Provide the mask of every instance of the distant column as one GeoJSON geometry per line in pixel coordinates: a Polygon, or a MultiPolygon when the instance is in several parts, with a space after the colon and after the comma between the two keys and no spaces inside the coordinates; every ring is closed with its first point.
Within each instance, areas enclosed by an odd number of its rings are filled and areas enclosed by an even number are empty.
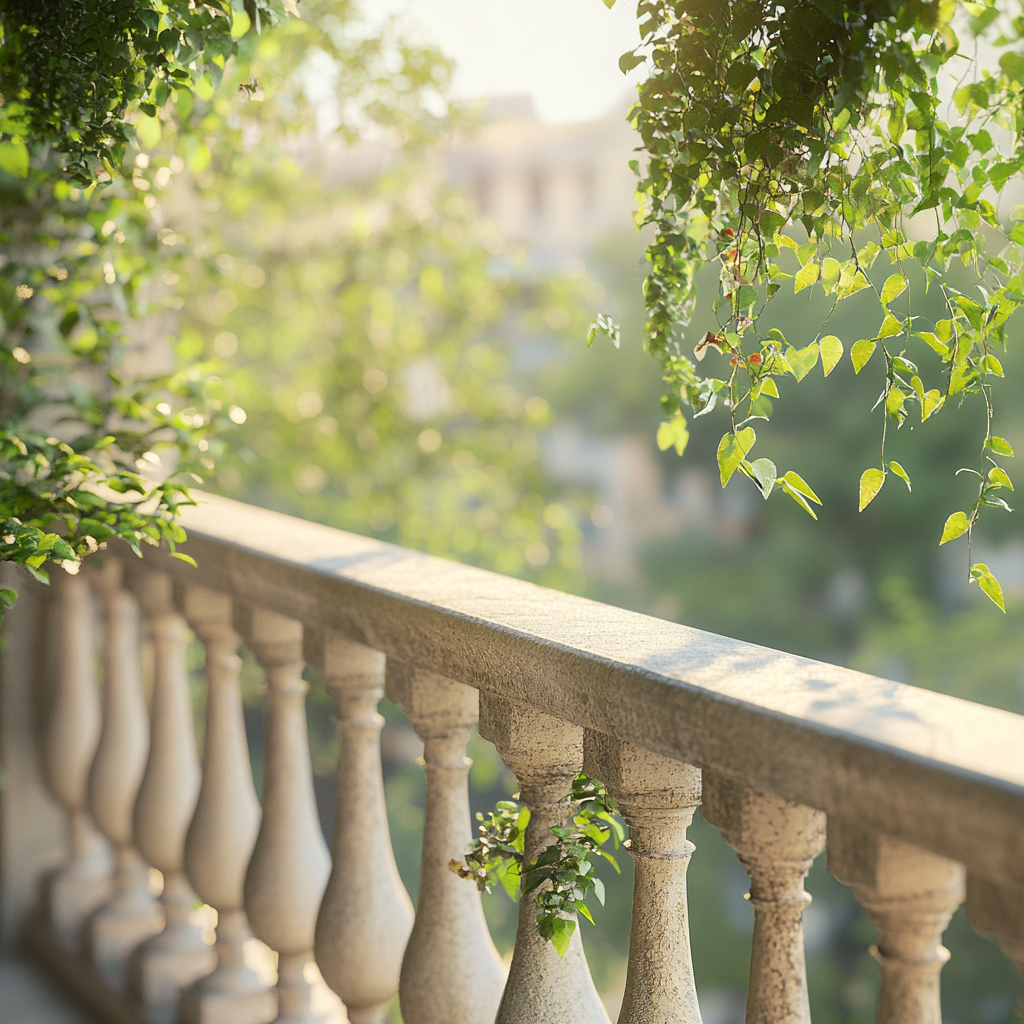
{"type": "Polygon", "coordinates": [[[751,880],[749,899],[754,909],[754,926],[745,1024],[811,1024],[807,988],[802,913],[812,898],[804,891],[804,882],[814,858],[823,850],[825,842],[825,816],[822,812],[755,790],[721,776],[704,773],[702,816],[721,830],[723,838],[736,851],[751,880]]]}
{"type": "MultiPolygon", "coordinates": [[[[480,734],[492,741],[521,784],[521,798],[532,814],[525,839],[525,860],[535,859],[553,840],[549,826],[566,824],[574,810],[568,799],[574,776],[581,771],[583,758],[583,730],[524,705],[480,692],[480,734]]],[[[608,1024],[609,1019],[596,991],[587,965],[578,926],[563,957],[559,957],[552,944],[538,935],[536,919],[538,910],[531,896],[520,899],[516,941],[509,974],[495,1024],[523,1024],[528,1021],[557,1021],[561,1024],[608,1024]]]]}
{"type": "Polygon", "coordinates": [[[163,915],[149,888],[148,868],[136,850],[133,831],[133,809],[146,761],[149,739],[140,675],[140,642],[138,609],[134,598],[123,588],[123,564],[115,557],[106,554],[100,571],[92,577],[105,606],[105,670],[102,732],[89,777],[89,803],[95,821],[114,847],[116,859],[113,896],[88,919],[86,939],[88,954],[99,975],[113,988],[124,988],[127,957],[135,946],[161,928],[163,915]]]}
{"type": "Polygon", "coordinates": [[[267,675],[266,748],[263,789],[263,817],[245,880],[245,907],[254,933],[278,954],[278,1024],[302,1024],[313,1019],[309,1005],[310,987],[304,976],[304,967],[312,959],[316,919],[330,869],[330,858],[319,823],[314,793],[305,711],[307,684],[303,678],[303,628],[300,622],[270,611],[258,609],[236,609],[236,625],[247,639],[267,675]]]}
{"type": "Polygon", "coordinates": [[[686,879],[688,865],[695,848],[685,835],[701,798],[701,773],[697,768],[588,730],[585,736],[585,772],[606,785],[630,828],[629,852],[635,865],[631,932],[625,991],[618,1024],[701,1024],[689,940],[686,879]]]}
{"type": "Polygon", "coordinates": [[[207,691],[202,782],[197,807],[186,838],[185,861],[188,877],[200,898],[217,911],[217,968],[182,994],[180,1024],[262,1024],[275,1016],[277,998],[243,962],[243,943],[250,933],[243,905],[243,883],[259,827],[261,813],[252,778],[239,682],[242,661],[237,652],[241,639],[233,627],[232,600],[227,596],[199,586],[188,586],[183,593],[184,615],[205,646],[207,691]]]}
{"type": "Polygon", "coordinates": [[[474,1024],[494,1021],[505,983],[505,972],[489,933],[478,890],[450,870],[449,861],[461,859],[471,839],[468,775],[472,762],[464,755],[469,734],[478,717],[478,693],[472,688],[430,672],[392,663],[388,670],[387,693],[399,704],[423,741],[426,777],[425,814],[420,882],[415,922],[402,966],[400,996],[403,1019],[408,1024],[474,1024]]]}
{"type": "Polygon", "coordinates": [[[48,786],[69,816],[69,859],[46,879],[44,893],[45,910],[51,926],[60,941],[69,949],[77,949],[84,919],[110,896],[112,863],[109,846],[96,829],[86,807],[89,772],[99,740],[101,718],[99,689],[96,674],[96,631],[99,625],[88,580],[82,575],[71,576],[63,572],[53,572],[51,580],[53,598],[48,604],[51,636],[56,638],[56,658],[54,686],[44,730],[43,767],[48,786]]]}
{"type": "Polygon", "coordinates": [[[129,973],[129,988],[156,1024],[172,1024],[177,1015],[179,990],[214,968],[215,952],[203,942],[201,928],[187,920],[197,898],[184,874],[184,838],[194,812],[200,781],[186,659],[189,639],[187,625],[174,603],[172,579],[168,573],[140,570],[129,573],[133,591],[144,611],[154,648],[154,667],[149,758],[134,808],[135,838],[140,851],[150,864],[162,872],[164,882],[161,900],[165,915],[165,928],[133,952],[129,973]]]}

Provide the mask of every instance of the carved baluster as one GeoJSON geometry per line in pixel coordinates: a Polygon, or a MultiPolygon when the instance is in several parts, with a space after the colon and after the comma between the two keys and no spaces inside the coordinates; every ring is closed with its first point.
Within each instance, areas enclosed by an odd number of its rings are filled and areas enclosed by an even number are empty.
{"type": "Polygon", "coordinates": [[[876,1017],[877,1024],[942,1024],[939,975],[950,954],[941,944],[941,937],[953,913],[964,899],[965,873],[961,864],[887,836],[863,831],[851,823],[832,819],[828,822],[828,868],[841,883],[851,886],[871,921],[879,927],[879,941],[871,951],[880,964],[882,977],[876,1017]]]}
{"type": "Polygon", "coordinates": [[[330,869],[330,859],[319,823],[315,801],[305,713],[305,696],[309,686],[303,679],[303,628],[298,621],[261,609],[236,609],[236,621],[266,672],[268,684],[262,821],[245,880],[245,907],[254,933],[278,954],[278,1023],[291,1024],[314,1020],[309,1007],[309,985],[302,973],[312,955],[316,919],[330,869]]]}
{"type": "Polygon", "coordinates": [[[461,859],[472,836],[469,811],[468,774],[472,762],[464,755],[469,733],[478,716],[478,691],[436,674],[393,663],[389,666],[387,683],[388,697],[400,704],[423,741],[426,776],[425,815],[420,882],[416,917],[401,971],[400,1001],[403,1018],[409,1024],[474,1024],[494,1021],[505,982],[505,973],[488,931],[478,890],[448,869],[451,859],[461,859]]]}
{"type": "Polygon", "coordinates": [[[967,877],[966,890],[966,909],[969,922],[979,934],[996,940],[1005,953],[1015,964],[1019,972],[1024,976],[1024,885],[1018,886],[998,883],[972,875],[967,877]]]}
{"type": "Polygon", "coordinates": [[[213,973],[199,980],[181,995],[181,1024],[261,1024],[275,1016],[276,995],[261,983],[255,973],[242,962],[242,944],[250,932],[243,907],[243,883],[259,827],[260,809],[252,779],[239,683],[242,662],[237,653],[240,640],[232,625],[232,603],[229,597],[198,586],[188,586],[181,598],[187,620],[205,645],[207,690],[202,782],[197,807],[186,837],[185,854],[186,875],[200,897],[218,912],[217,941],[218,966],[213,973]]]}
{"type": "Polygon", "coordinates": [[[754,926],[745,1024],[810,1024],[802,919],[803,910],[811,900],[804,890],[804,881],[814,858],[823,850],[825,839],[825,817],[822,812],[768,795],[716,775],[704,773],[702,814],[706,820],[720,829],[726,842],[737,852],[751,879],[749,899],[754,909],[754,926]]]}
{"type": "Polygon", "coordinates": [[[89,778],[89,802],[93,818],[114,847],[116,859],[113,896],[88,919],[86,939],[87,951],[98,973],[109,984],[120,989],[124,983],[127,956],[133,948],[160,928],[162,915],[148,885],[148,869],[134,847],[133,808],[145,766],[149,739],[140,675],[140,643],[138,610],[135,600],[122,586],[123,564],[108,554],[94,580],[105,607],[105,676],[103,696],[103,722],[100,740],[89,778]]]}
{"type": "MultiPolygon", "coordinates": [[[[583,757],[583,730],[524,705],[480,692],[480,734],[492,741],[521,784],[521,798],[532,814],[525,839],[525,858],[532,861],[553,841],[549,826],[565,824],[574,810],[566,798],[571,791],[572,779],[581,770],[583,757]]],[[[538,909],[531,896],[520,900],[516,941],[510,970],[495,1024],[521,1024],[525,1021],[556,1020],[565,1024],[607,1024],[609,1019],[593,984],[577,926],[564,957],[560,958],[551,943],[538,936],[536,920],[538,909]]]]}
{"type": "Polygon", "coordinates": [[[140,570],[129,573],[133,590],[145,614],[154,650],[154,663],[149,756],[134,808],[134,828],[137,847],[150,864],[162,872],[164,881],[161,899],[165,918],[165,929],[142,944],[133,954],[129,971],[129,989],[156,1022],[170,1022],[176,1015],[179,990],[213,969],[215,954],[202,940],[201,928],[187,920],[196,898],[183,872],[185,836],[195,808],[200,782],[186,660],[189,639],[187,624],[175,606],[170,574],[140,570]]]}
{"type": "Polygon", "coordinates": [[[56,638],[56,658],[54,686],[44,733],[43,753],[44,773],[50,789],[69,815],[69,859],[45,880],[44,909],[53,931],[64,945],[73,950],[78,945],[82,923],[110,894],[111,855],[107,843],[97,831],[86,808],[88,776],[100,735],[100,705],[96,674],[96,632],[98,623],[88,582],[84,576],[55,572],[52,576],[54,599],[48,609],[53,616],[51,632],[56,638]]]}
{"type": "Polygon", "coordinates": [[[384,655],[333,635],[310,633],[306,643],[306,659],[320,671],[324,684],[337,703],[341,739],[337,786],[333,865],[316,926],[316,959],[326,982],[345,1002],[351,1024],[379,1024],[384,1021],[387,1007],[397,992],[402,959],[412,925],[412,905],[397,872],[390,841],[384,796],[380,751],[380,734],[383,723],[376,706],[383,695],[384,655]]]}
{"type": "Polygon", "coordinates": [[[585,737],[585,772],[605,783],[630,827],[629,851],[636,864],[626,986],[618,1024],[700,1024],[701,1020],[694,979],[688,930],[686,872],[695,847],[685,836],[701,797],[701,773],[697,768],[587,730],[585,737]]]}

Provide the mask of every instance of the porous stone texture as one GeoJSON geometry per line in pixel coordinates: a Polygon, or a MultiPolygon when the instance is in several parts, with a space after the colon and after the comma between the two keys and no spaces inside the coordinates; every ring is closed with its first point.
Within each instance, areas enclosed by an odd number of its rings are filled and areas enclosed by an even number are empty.
{"type": "Polygon", "coordinates": [[[879,940],[871,951],[881,966],[882,980],[876,1015],[877,1024],[942,1024],[939,975],[950,953],[939,943],[953,913],[964,899],[965,875],[962,865],[887,836],[867,833],[854,823],[835,818],[828,823],[828,866],[834,877],[851,886],[870,919],[879,927],[879,940]]]}
{"type": "Polygon", "coordinates": [[[336,701],[341,736],[332,868],[316,924],[316,960],[326,982],[344,1000],[352,1024],[384,1024],[387,1008],[398,991],[402,959],[413,923],[413,906],[399,877],[390,842],[381,769],[380,736],[384,718],[376,711],[384,688],[384,657],[378,652],[331,635],[313,634],[307,637],[306,659],[319,670],[325,686],[336,701]]]}
{"type": "MultiPolygon", "coordinates": [[[[521,798],[532,814],[525,837],[524,860],[533,860],[552,842],[551,825],[565,825],[574,810],[568,799],[574,776],[582,770],[584,730],[518,703],[480,693],[480,734],[492,741],[521,784],[521,798]]],[[[539,936],[536,924],[537,906],[531,897],[520,899],[515,947],[508,978],[494,1024],[608,1024],[609,1019],[593,984],[577,926],[564,956],[559,957],[552,944],[539,936]]]]}
{"type": "Polygon", "coordinates": [[[706,772],[704,776],[702,815],[707,821],[720,829],[726,842],[736,851],[751,880],[749,899],[754,909],[751,963],[746,1009],[745,1024],[811,1024],[807,987],[802,914],[811,899],[802,886],[813,859],[825,849],[825,814],[759,791],[719,775],[706,772]]]}
{"type": "Polygon", "coordinates": [[[695,847],[685,836],[701,797],[701,774],[699,769],[589,730],[584,739],[584,771],[605,783],[630,828],[629,851],[634,860],[635,874],[627,978],[618,1024],[700,1024],[701,1018],[693,972],[688,924],[686,874],[695,847]]]}
{"type": "Polygon", "coordinates": [[[471,839],[468,780],[471,761],[464,755],[469,734],[478,717],[478,691],[452,680],[399,663],[390,664],[387,677],[387,695],[400,705],[423,741],[426,778],[424,833],[417,914],[402,966],[400,989],[401,1008],[405,1024],[471,1024],[494,1021],[505,982],[505,972],[489,934],[477,888],[450,870],[449,862],[461,859],[471,839]]]}

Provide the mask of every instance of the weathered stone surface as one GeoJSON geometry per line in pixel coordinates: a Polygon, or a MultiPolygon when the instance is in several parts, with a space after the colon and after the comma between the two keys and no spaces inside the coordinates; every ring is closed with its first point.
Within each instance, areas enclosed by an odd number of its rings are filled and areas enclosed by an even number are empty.
{"type": "MultiPolygon", "coordinates": [[[[213,496],[203,496],[200,507],[184,510],[189,552],[200,562],[200,582],[354,640],[394,658],[533,707],[548,715],[631,742],[664,756],[746,779],[788,800],[843,816],[964,863],[977,875],[1024,885],[1024,721],[1018,716],[536,587],[530,584],[213,496]]],[[[196,571],[179,563],[168,570],[196,581],[196,571]]]]}
{"type": "Polygon", "coordinates": [[[879,941],[871,951],[881,966],[882,982],[876,1017],[877,1024],[942,1024],[939,975],[950,954],[939,942],[951,917],[964,898],[965,875],[962,865],[886,836],[867,833],[856,824],[833,817],[828,824],[828,868],[835,877],[852,888],[871,920],[879,927],[879,941]]]}
{"type": "Polygon", "coordinates": [[[488,931],[477,889],[449,870],[449,861],[461,859],[472,837],[467,776],[472,762],[464,754],[469,733],[478,716],[478,691],[412,666],[392,663],[387,674],[387,695],[401,706],[424,743],[424,765],[426,772],[425,817],[419,893],[415,923],[402,966],[400,992],[401,1011],[407,1024],[471,1024],[494,1021],[505,982],[505,973],[488,931]]]}

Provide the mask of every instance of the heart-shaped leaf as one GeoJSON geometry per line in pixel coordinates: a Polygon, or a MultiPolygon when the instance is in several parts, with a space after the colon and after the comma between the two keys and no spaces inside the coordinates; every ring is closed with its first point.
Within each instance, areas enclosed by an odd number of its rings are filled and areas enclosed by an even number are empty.
{"type": "Polygon", "coordinates": [[[768,458],[760,458],[752,463],[750,468],[765,500],[771,495],[777,478],[777,469],[774,463],[768,458]]]}
{"type": "Polygon", "coordinates": [[[859,493],[859,511],[863,511],[878,494],[884,482],[885,474],[881,469],[871,468],[863,472],[860,482],[859,493]]]}
{"type": "Polygon", "coordinates": [[[984,593],[1005,613],[1005,604],[1003,594],[1000,585],[985,563],[975,563],[970,568],[970,577],[977,582],[984,593]]]}
{"type": "Polygon", "coordinates": [[[857,342],[852,346],[851,353],[851,359],[856,374],[858,374],[870,359],[874,352],[877,344],[875,341],[865,339],[857,342]]]}
{"type": "Polygon", "coordinates": [[[903,467],[897,461],[889,461],[889,469],[906,483],[908,490],[912,490],[911,480],[903,467]]]}
{"type": "Polygon", "coordinates": [[[844,352],[843,344],[839,338],[833,335],[828,335],[820,340],[819,345],[824,374],[827,377],[838,363],[844,352]]]}
{"type": "Polygon", "coordinates": [[[963,512],[955,512],[949,516],[945,522],[940,542],[940,546],[950,541],[957,539],[965,533],[968,527],[968,520],[967,515],[963,512]]]}
{"type": "Polygon", "coordinates": [[[728,433],[723,436],[720,442],[717,454],[722,486],[724,487],[756,441],[756,435],[754,429],[749,427],[740,430],[735,433],[728,433]]]}
{"type": "Polygon", "coordinates": [[[884,283],[881,294],[881,302],[886,306],[903,292],[907,286],[906,278],[901,273],[893,273],[884,283]]]}
{"type": "Polygon", "coordinates": [[[819,354],[819,348],[817,343],[813,343],[802,349],[789,348],[786,352],[786,359],[796,379],[800,382],[807,375],[817,362],[819,354]]]}

